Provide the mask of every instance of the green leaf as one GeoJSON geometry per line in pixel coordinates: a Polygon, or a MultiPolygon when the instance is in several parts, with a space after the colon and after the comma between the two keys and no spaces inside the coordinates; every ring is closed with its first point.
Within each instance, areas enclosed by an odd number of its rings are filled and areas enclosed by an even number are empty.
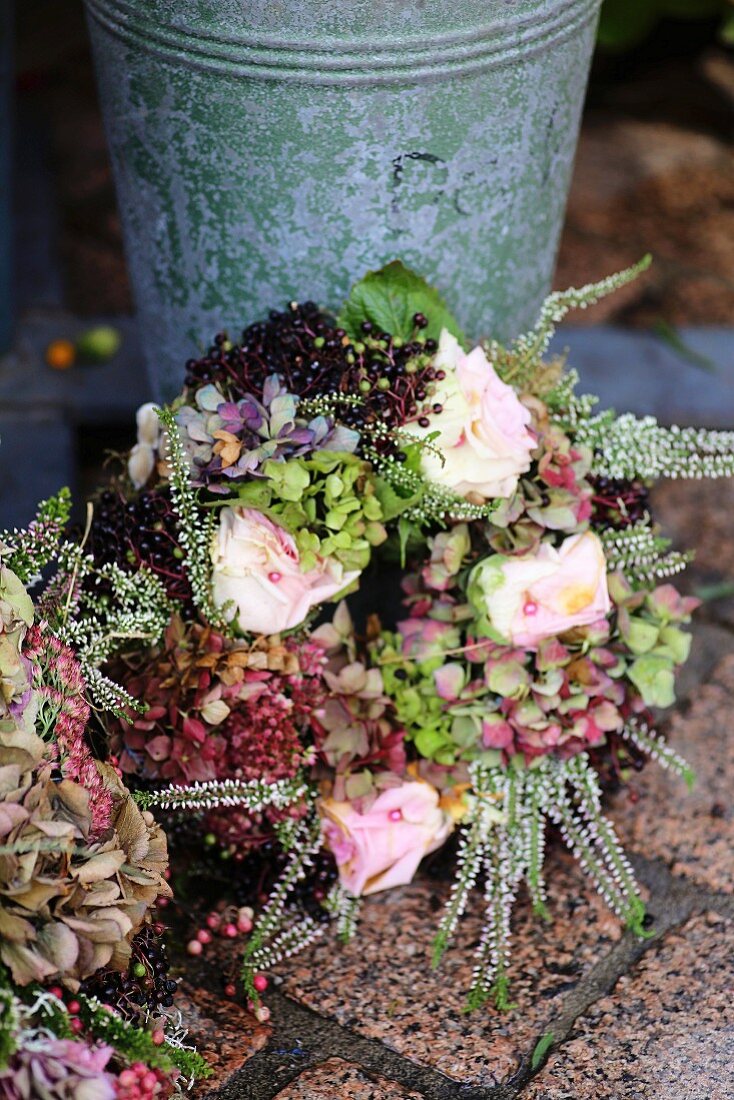
{"type": "Polygon", "coordinates": [[[531,1058],[531,1070],[535,1071],[545,1059],[553,1044],[555,1035],[551,1032],[546,1032],[538,1041],[533,1051],[531,1058]]]}
{"type": "Polygon", "coordinates": [[[658,338],[667,344],[680,357],[696,367],[709,373],[718,373],[718,365],[711,358],[696,351],[687,344],[677,329],[662,319],[658,319],[653,326],[653,331],[658,338]]]}
{"type": "Polygon", "coordinates": [[[401,496],[386,478],[377,477],[375,483],[375,492],[382,509],[382,517],[385,521],[389,521],[399,516],[407,509],[418,503],[424,493],[423,489],[408,496],[401,496]]]}
{"type": "Polygon", "coordinates": [[[438,339],[443,328],[448,329],[461,343],[465,343],[465,337],[437,291],[421,277],[396,260],[379,270],[370,272],[353,287],[337,321],[352,339],[362,339],[361,323],[368,320],[378,329],[407,340],[412,338],[416,331],[413,319],[416,313],[424,313],[429,325],[420,334],[426,338],[438,339]]]}

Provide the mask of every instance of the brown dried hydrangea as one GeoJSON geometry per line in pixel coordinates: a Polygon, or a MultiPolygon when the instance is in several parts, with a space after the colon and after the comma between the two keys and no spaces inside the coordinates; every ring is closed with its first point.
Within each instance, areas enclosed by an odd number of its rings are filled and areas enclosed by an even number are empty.
{"type": "Polygon", "coordinates": [[[171,896],[163,875],[167,866],[166,837],[151,815],[140,810],[111,767],[98,765],[112,797],[112,822],[105,835],[90,843],[91,818],[88,791],[68,778],[55,783],[50,763],[41,763],[34,771],[23,771],[19,763],[7,763],[7,752],[0,746],[0,869],[0,958],[19,985],[60,977],[71,987],[103,966],[124,968],[130,953],[129,941],[142,924],[149,908],[159,895],[171,896]]]}

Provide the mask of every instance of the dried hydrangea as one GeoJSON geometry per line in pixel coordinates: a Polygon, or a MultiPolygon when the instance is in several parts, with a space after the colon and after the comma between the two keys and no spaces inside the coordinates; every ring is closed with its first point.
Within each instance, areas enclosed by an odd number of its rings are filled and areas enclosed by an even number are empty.
{"type": "Polygon", "coordinates": [[[129,954],[129,939],[141,925],[156,896],[171,894],[163,876],[167,866],[166,838],[150,813],[140,811],[112,768],[98,764],[112,796],[111,825],[103,837],[92,841],[88,791],[69,778],[55,782],[49,762],[33,773],[22,774],[18,764],[3,765],[0,752],[0,842],[8,851],[0,859],[0,957],[19,985],[60,976],[72,984],[103,966],[123,967],[129,954]]]}
{"type": "Polygon", "coordinates": [[[7,567],[0,563],[0,729],[5,734],[11,734],[15,731],[27,733],[34,731],[37,706],[37,700],[32,683],[32,663],[23,651],[26,634],[33,622],[34,614],[33,604],[19,578],[7,567]]]}
{"type": "Polygon", "coordinates": [[[313,635],[314,640],[324,646],[329,659],[323,674],[328,692],[322,704],[314,710],[311,725],[320,758],[327,766],[333,781],[333,797],[338,800],[350,800],[365,810],[383,788],[398,785],[406,769],[405,732],[396,717],[394,704],[385,691],[382,674],[379,668],[369,666],[357,655],[352,622],[345,603],[338,608],[333,622],[318,628],[313,635]]]}
{"type": "Polygon", "coordinates": [[[162,647],[146,656],[140,667],[120,668],[115,672],[132,694],[147,701],[148,711],[111,722],[111,743],[124,773],[149,779],[187,782],[229,778],[284,778],[294,775],[310,757],[301,740],[312,708],[324,693],[321,678],[322,651],[315,646],[289,638],[284,644],[273,638],[260,640],[254,644],[228,639],[209,626],[173,619],[162,647]]]}
{"type": "Polygon", "coordinates": [[[514,494],[493,510],[488,536],[489,545],[502,554],[526,550],[537,546],[545,531],[578,532],[587,526],[592,514],[593,485],[589,477],[593,454],[589,447],[574,443],[558,425],[551,422],[546,406],[536,398],[526,398],[534,413],[534,426],[538,435],[538,446],[531,471],[521,479],[514,494]]]}
{"type": "Polygon", "coordinates": [[[194,484],[207,487],[213,493],[231,492],[232,483],[254,476],[263,476],[262,466],[268,461],[280,462],[321,450],[354,453],[359,442],[359,433],[342,425],[337,425],[332,417],[319,415],[308,420],[298,415],[299,398],[287,390],[275,374],[264,381],[261,401],[251,393],[237,401],[229,401],[215,384],[206,385],[194,394],[194,406],[184,405],[177,411],[176,419],[183,431],[184,444],[191,463],[194,484]]]}

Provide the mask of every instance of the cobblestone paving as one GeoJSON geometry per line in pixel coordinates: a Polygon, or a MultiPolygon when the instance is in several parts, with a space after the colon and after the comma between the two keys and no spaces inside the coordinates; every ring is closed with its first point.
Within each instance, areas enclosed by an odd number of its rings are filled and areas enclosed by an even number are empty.
{"type": "MultiPolygon", "coordinates": [[[[268,1001],[273,1012],[269,1026],[257,1025],[234,1004],[189,991],[196,1003],[187,1014],[203,1051],[214,1050],[215,1075],[197,1094],[203,1100],[588,1100],[733,1100],[734,1004],[731,995],[734,948],[731,781],[734,772],[731,700],[734,689],[734,631],[726,603],[711,601],[698,614],[692,655],[675,712],[667,724],[669,738],[696,768],[698,781],[693,793],[651,763],[633,787],[610,800],[610,810],[629,850],[655,922],[645,941],[623,931],[589,887],[573,861],[559,847],[551,847],[549,876],[552,924],[542,925],[521,902],[514,920],[513,1009],[503,1014],[490,1007],[468,1016],[461,1008],[470,968],[468,958],[479,929],[479,904],[465,917],[459,940],[436,973],[429,966],[429,947],[437,910],[448,885],[429,877],[367,902],[357,940],[343,948],[328,937],[282,967],[268,1001]]],[[[734,565],[734,486],[664,485],[655,500],[661,522],[679,544],[700,545],[699,560],[686,582],[689,589],[732,580],[734,565]]]]}

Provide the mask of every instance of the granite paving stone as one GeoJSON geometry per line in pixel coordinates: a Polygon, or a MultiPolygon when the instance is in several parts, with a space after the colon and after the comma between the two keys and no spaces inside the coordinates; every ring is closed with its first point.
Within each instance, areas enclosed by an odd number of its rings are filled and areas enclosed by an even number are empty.
{"type": "Polygon", "coordinates": [[[734,1003],[731,996],[732,954],[734,943],[734,922],[713,914],[701,914],[678,931],[669,933],[657,948],[644,957],[633,972],[620,978],[613,992],[599,1000],[576,1024],[566,1044],[555,1054],[523,1094],[523,1100],[730,1100],[734,1095],[734,1003]]]}
{"type": "Polygon", "coordinates": [[[563,996],[620,936],[619,924],[587,884],[571,857],[561,849],[551,852],[548,871],[549,903],[553,921],[549,925],[534,917],[525,899],[520,900],[516,911],[511,994],[517,1005],[509,1012],[499,1012],[491,1005],[467,1015],[463,1010],[471,977],[472,957],[481,929],[481,897],[477,892],[460,927],[456,943],[447,952],[439,970],[431,970],[430,951],[440,912],[448,892],[448,884],[420,879],[408,886],[366,900],[356,937],[347,946],[339,946],[330,934],[280,967],[283,991],[312,1009],[458,1081],[492,1087],[515,1072],[526,1051],[563,996]]]}
{"type": "Polygon", "coordinates": [[[380,1075],[367,1074],[360,1066],[351,1064],[340,1058],[332,1058],[314,1067],[308,1069],[282,1091],[277,1094],[277,1100],[411,1100],[421,1100],[420,1095],[414,1092],[407,1092],[397,1083],[389,1081],[380,1075]]]}
{"type": "MultiPolygon", "coordinates": [[[[734,580],[734,479],[711,480],[671,480],[662,482],[655,488],[652,499],[654,513],[665,535],[671,539],[677,548],[695,550],[694,564],[688,575],[695,581],[734,580]]],[[[731,424],[734,425],[734,407],[731,411],[731,424]]]]}
{"type": "Polygon", "coordinates": [[[212,992],[201,983],[195,987],[182,980],[176,998],[176,1007],[181,1013],[188,1033],[186,1042],[194,1045],[202,1053],[213,1072],[211,1077],[199,1083],[196,1090],[197,1100],[205,1100],[219,1089],[222,1084],[268,1042],[272,1029],[259,1023],[243,1007],[212,992]]]}
{"type": "Polygon", "coordinates": [[[720,659],[711,679],[693,694],[689,708],[675,713],[668,726],[668,741],[690,764],[697,776],[693,791],[688,791],[683,781],[651,760],[630,788],[622,791],[611,800],[611,812],[623,842],[629,848],[652,858],[658,857],[670,864],[673,874],[690,876],[713,890],[731,891],[734,884],[734,862],[731,855],[734,842],[734,816],[731,798],[731,776],[734,769],[734,739],[732,735],[731,701],[734,690],[734,652],[720,659]]]}

